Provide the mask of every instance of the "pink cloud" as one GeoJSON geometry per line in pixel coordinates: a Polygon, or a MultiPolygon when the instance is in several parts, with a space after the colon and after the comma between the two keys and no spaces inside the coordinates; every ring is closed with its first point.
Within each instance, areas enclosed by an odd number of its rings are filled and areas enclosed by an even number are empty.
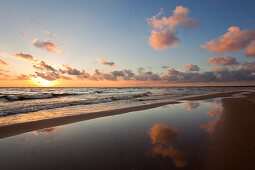
{"type": "Polygon", "coordinates": [[[149,44],[156,50],[162,50],[168,48],[169,46],[173,47],[178,45],[179,44],[179,40],[176,36],[175,33],[173,33],[167,30],[165,30],[158,32],[154,30],[152,30],[151,33],[151,35],[149,39],[149,44]]]}
{"type": "Polygon", "coordinates": [[[240,28],[235,26],[233,26],[228,28],[228,32],[221,36],[217,39],[212,40],[208,42],[207,41],[205,45],[200,45],[201,49],[205,49],[209,51],[211,53],[216,53],[233,52],[237,52],[244,49],[248,47],[253,40],[255,40],[255,32],[254,30],[250,31],[246,30],[240,30],[240,28]]]}
{"type": "Polygon", "coordinates": [[[211,70],[214,72],[223,72],[229,70],[226,68],[221,68],[217,66],[211,70]]]}
{"type": "Polygon", "coordinates": [[[8,65],[6,62],[1,59],[0,60],[0,64],[4,65],[8,65]]]}
{"type": "Polygon", "coordinates": [[[32,42],[33,45],[38,48],[42,48],[48,50],[46,51],[53,52],[62,53],[62,50],[60,48],[59,49],[57,45],[50,41],[41,41],[37,39],[34,39],[32,42]]]}
{"type": "Polygon", "coordinates": [[[235,58],[228,56],[223,56],[219,57],[212,57],[206,61],[211,64],[222,65],[235,65],[239,64],[236,60],[235,58]]]}
{"type": "Polygon", "coordinates": [[[245,55],[249,57],[255,57],[255,40],[246,48],[246,52],[245,55]]]}
{"type": "Polygon", "coordinates": [[[169,73],[172,74],[178,74],[179,72],[173,67],[169,67],[168,70],[169,73]]]}
{"type": "Polygon", "coordinates": [[[97,59],[97,61],[105,65],[108,65],[113,67],[116,66],[114,62],[108,62],[102,59],[97,59]]]}
{"type": "Polygon", "coordinates": [[[158,30],[168,27],[171,30],[175,30],[178,25],[179,27],[179,25],[184,28],[191,28],[197,26],[198,23],[197,20],[190,18],[187,17],[187,16],[190,11],[187,7],[179,6],[178,5],[174,11],[173,10],[173,15],[168,17],[168,18],[164,16],[162,19],[158,19],[158,18],[163,12],[162,8],[159,13],[151,18],[150,18],[147,20],[150,25],[155,29],[159,29],[158,30]]]}
{"type": "Polygon", "coordinates": [[[188,70],[191,71],[199,71],[200,69],[197,65],[189,64],[185,65],[183,67],[188,70]]]}
{"type": "Polygon", "coordinates": [[[147,19],[148,24],[152,26],[153,30],[151,31],[151,35],[149,39],[149,44],[156,50],[162,50],[168,48],[169,46],[172,47],[176,46],[179,44],[179,40],[176,36],[177,32],[177,26],[179,26],[185,29],[193,28],[194,27],[198,25],[198,23],[195,19],[189,18],[187,16],[189,12],[189,9],[185,7],[181,6],[177,6],[175,10],[173,11],[173,15],[168,17],[168,18],[164,16],[160,20],[159,18],[160,16],[163,12],[162,8],[159,13],[151,18],[147,19]]]}
{"type": "Polygon", "coordinates": [[[35,57],[29,54],[21,53],[16,53],[14,56],[14,57],[23,59],[31,61],[37,61],[39,60],[35,59],[35,57]]]}

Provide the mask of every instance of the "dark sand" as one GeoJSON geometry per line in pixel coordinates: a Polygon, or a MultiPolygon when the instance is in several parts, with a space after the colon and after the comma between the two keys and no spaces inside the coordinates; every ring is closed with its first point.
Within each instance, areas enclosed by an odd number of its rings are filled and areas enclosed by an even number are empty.
{"type": "Polygon", "coordinates": [[[209,147],[207,153],[205,157],[205,169],[214,170],[250,170],[255,169],[255,101],[255,93],[249,93],[246,98],[226,98],[222,101],[224,109],[222,115],[219,120],[212,135],[209,147]]]}

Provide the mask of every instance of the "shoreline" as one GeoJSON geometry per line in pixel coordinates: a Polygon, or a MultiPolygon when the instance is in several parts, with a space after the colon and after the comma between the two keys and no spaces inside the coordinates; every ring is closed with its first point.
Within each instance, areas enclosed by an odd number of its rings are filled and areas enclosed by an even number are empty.
{"type": "Polygon", "coordinates": [[[49,119],[45,119],[29,122],[20,123],[4,125],[5,126],[0,126],[0,139],[20,134],[28,132],[46,128],[68,124],[69,124],[81,121],[93,119],[103,117],[110,116],[127,113],[127,112],[131,112],[145,110],[154,108],[169,104],[176,104],[181,103],[182,100],[194,101],[195,100],[204,100],[213,98],[224,97],[229,97],[235,94],[238,94],[244,92],[248,92],[250,91],[241,90],[237,90],[239,91],[234,91],[218,93],[201,95],[197,95],[180,98],[175,101],[163,102],[143,105],[128,107],[119,109],[103,111],[86,113],[84,114],[75,115],[62,117],[58,117],[49,119]]]}

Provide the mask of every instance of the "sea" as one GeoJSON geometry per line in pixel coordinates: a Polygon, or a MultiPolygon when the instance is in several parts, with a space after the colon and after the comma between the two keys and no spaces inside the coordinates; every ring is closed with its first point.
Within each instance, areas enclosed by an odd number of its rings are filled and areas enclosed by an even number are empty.
{"type": "Polygon", "coordinates": [[[99,87],[101,88],[95,87],[4,87],[0,88],[0,126],[8,124],[39,120],[44,119],[50,119],[56,117],[70,116],[80,114],[103,111],[150,104],[171,101],[176,101],[188,96],[194,96],[233,91],[251,91],[255,89],[255,87],[247,86],[248,87],[226,86],[214,86],[206,87],[201,87],[99,87]]]}

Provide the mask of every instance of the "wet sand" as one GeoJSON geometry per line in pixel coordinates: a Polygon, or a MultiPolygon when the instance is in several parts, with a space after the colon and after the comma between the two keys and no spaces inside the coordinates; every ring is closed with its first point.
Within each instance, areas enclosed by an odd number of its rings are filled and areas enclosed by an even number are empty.
{"type": "Polygon", "coordinates": [[[245,94],[245,97],[229,97],[237,92],[218,94],[190,98],[182,103],[165,103],[122,109],[104,112],[102,117],[102,112],[74,116],[7,126],[0,128],[0,169],[117,169],[206,169],[210,170],[241,169],[254,170],[255,146],[255,138],[254,134],[255,124],[255,93],[245,94]],[[214,97],[228,97],[221,99],[214,97]]]}
{"type": "Polygon", "coordinates": [[[254,160],[255,162],[255,92],[250,94],[245,94],[246,98],[226,98],[222,100],[224,110],[218,122],[212,135],[209,147],[207,153],[205,157],[205,169],[213,170],[218,169],[223,170],[225,169],[238,170],[242,169],[249,170],[255,169],[254,160]]]}

